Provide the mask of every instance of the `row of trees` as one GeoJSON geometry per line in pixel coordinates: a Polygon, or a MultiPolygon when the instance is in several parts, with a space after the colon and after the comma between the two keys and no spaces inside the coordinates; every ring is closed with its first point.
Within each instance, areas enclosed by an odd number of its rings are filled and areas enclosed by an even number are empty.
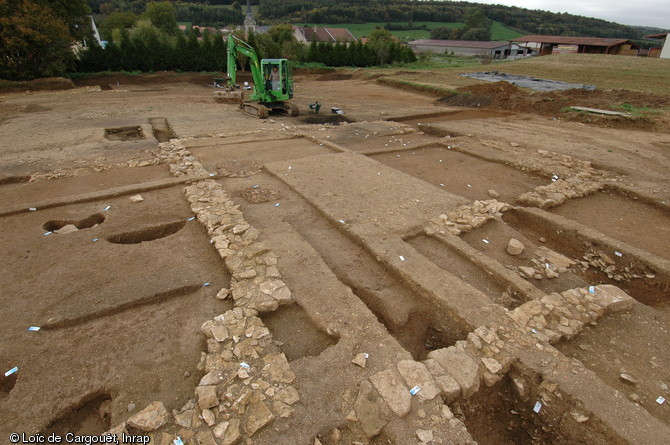
{"type": "Polygon", "coordinates": [[[263,0],[260,5],[260,16],[265,19],[305,21],[312,23],[344,23],[425,21],[442,22],[463,22],[468,9],[474,6],[482,9],[487,17],[510,27],[530,33],[539,33],[551,35],[606,37],[637,39],[652,31],[597,19],[564,13],[559,13],[498,5],[491,5],[457,1],[362,0],[339,0],[335,3],[331,0],[263,0]]]}
{"type": "MultiPolygon", "coordinates": [[[[94,14],[102,14],[107,15],[116,12],[132,12],[139,14],[146,9],[147,3],[156,0],[88,0],[89,6],[94,14]]],[[[246,0],[180,0],[176,1],[172,1],[177,9],[181,4],[207,6],[210,5],[216,6],[225,5],[230,5],[242,1],[246,4],[246,0]]],[[[258,4],[260,0],[250,0],[252,5],[258,4]]]]}
{"type": "MultiPolygon", "coordinates": [[[[229,25],[238,25],[243,23],[244,15],[242,4],[243,0],[202,1],[192,0],[186,1],[170,2],[176,12],[176,19],[180,22],[190,22],[194,25],[223,27],[229,25]],[[222,4],[230,5],[230,7],[221,7],[222,4]]],[[[89,0],[92,11],[103,16],[101,28],[106,29],[110,26],[105,24],[109,19],[123,15],[127,17],[134,16],[140,16],[154,0],[89,0]]]]}
{"type": "Polygon", "coordinates": [[[438,27],[430,31],[430,39],[445,40],[470,40],[487,41],[491,40],[491,33],[492,21],[487,18],[483,10],[479,8],[470,8],[466,13],[464,17],[464,26],[459,28],[454,28],[438,27]]]}
{"type": "MultiPolygon", "coordinates": [[[[200,41],[193,33],[186,37],[183,33],[172,37],[154,28],[146,26],[140,33],[137,29],[130,30],[119,30],[117,39],[106,47],[93,46],[81,55],[76,66],[78,72],[120,71],[149,71],[170,70],[193,71],[226,71],[226,43],[223,36],[206,33],[200,41]]],[[[255,48],[259,58],[285,58],[304,63],[316,62],[329,66],[353,66],[362,67],[393,63],[409,63],[417,60],[411,49],[394,41],[386,30],[376,30],[369,43],[365,44],[358,42],[350,45],[312,42],[309,46],[301,44],[292,39],[281,38],[282,30],[280,26],[266,34],[259,35],[251,34],[246,41],[255,48]]]]}
{"type": "Polygon", "coordinates": [[[79,72],[122,71],[142,71],[147,72],[165,70],[196,71],[223,71],[226,67],[226,45],[221,35],[214,36],[207,34],[200,41],[193,33],[188,37],[181,33],[173,38],[149,29],[144,35],[138,34],[131,35],[129,31],[124,29],[120,31],[118,40],[102,48],[96,44],[83,53],[77,62],[75,70],[79,72]]]}
{"type": "MultiPolygon", "coordinates": [[[[640,39],[643,35],[659,32],[654,29],[628,26],[602,20],[564,13],[559,13],[498,5],[479,4],[461,1],[373,0],[261,0],[257,19],[270,22],[311,23],[418,22],[422,21],[439,22],[464,22],[468,9],[474,6],[482,9],[487,17],[523,32],[553,35],[606,37],[640,39]]],[[[215,26],[238,23],[243,17],[245,0],[182,0],[171,2],[175,5],[178,20],[204,26],[215,26]],[[221,5],[233,5],[233,8],[222,8],[221,5]]],[[[116,12],[131,12],[140,15],[150,0],[88,0],[93,12],[106,15],[116,12]]],[[[251,4],[259,4],[259,0],[252,0],[251,4]]]]}

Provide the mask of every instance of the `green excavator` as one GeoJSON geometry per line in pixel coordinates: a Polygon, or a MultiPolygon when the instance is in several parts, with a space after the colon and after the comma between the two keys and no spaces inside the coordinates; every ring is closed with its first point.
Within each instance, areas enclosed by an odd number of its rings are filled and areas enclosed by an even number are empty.
{"type": "Polygon", "coordinates": [[[281,112],[293,116],[299,115],[299,110],[297,106],[289,101],[293,96],[293,83],[291,65],[287,59],[265,59],[259,60],[254,49],[244,41],[230,34],[228,38],[227,45],[227,79],[216,79],[223,81],[222,90],[215,93],[214,97],[217,102],[230,103],[239,103],[241,109],[247,113],[260,118],[267,118],[270,111],[281,112]],[[249,60],[253,82],[253,91],[243,88],[236,84],[236,68],[238,55],[246,56],[249,60]]]}

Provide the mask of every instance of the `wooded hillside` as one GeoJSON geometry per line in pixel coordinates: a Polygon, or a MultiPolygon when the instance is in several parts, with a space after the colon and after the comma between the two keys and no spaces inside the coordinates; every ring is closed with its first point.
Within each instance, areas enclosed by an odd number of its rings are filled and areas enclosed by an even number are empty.
{"type": "MultiPolygon", "coordinates": [[[[661,32],[659,28],[629,26],[603,20],[564,13],[558,13],[497,5],[487,5],[474,2],[453,1],[380,0],[252,0],[251,5],[260,5],[256,19],[267,24],[282,23],[324,23],[335,24],[377,22],[463,22],[467,10],[473,7],[480,7],[488,18],[524,33],[571,36],[614,37],[640,40],[644,35],[661,32]]],[[[191,21],[196,25],[211,26],[220,25],[240,23],[246,6],[246,0],[173,0],[179,21],[191,21]]],[[[105,15],[115,12],[133,12],[138,14],[145,10],[147,0],[88,0],[93,12],[105,15]]]]}

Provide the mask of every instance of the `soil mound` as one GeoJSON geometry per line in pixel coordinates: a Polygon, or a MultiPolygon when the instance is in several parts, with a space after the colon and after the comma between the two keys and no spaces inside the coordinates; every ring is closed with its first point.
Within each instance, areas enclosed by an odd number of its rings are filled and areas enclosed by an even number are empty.
{"type": "Polygon", "coordinates": [[[451,106],[476,107],[486,107],[492,104],[492,98],[487,96],[476,95],[466,94],[453,94],[437,100],[444,105],[451,106]]]}
{"type": "Polygon", "coordinates": [[[497,81],[499,82],[477,84],[460,88],[457,90],[470,93],[474,95],[487,96],[499,99],[508,97],[514,95],[522,94],[522,89],[504,81],[497,81]]]}
{"type": "Polygon", "coordinates": [[[59,77],[53,77],[49,78],[36,79],[29,81],[14,81],[0,80],[0,92],[38,91],[66,90],[75,88],[76,86],[70,79],[59,77]]]}

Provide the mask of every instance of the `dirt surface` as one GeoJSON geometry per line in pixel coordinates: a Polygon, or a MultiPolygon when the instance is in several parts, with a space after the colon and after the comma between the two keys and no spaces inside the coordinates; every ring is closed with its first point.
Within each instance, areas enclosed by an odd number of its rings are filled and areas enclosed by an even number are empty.
{"type": "MultiPolygon", "coordinates": [[[[231,443],[216,435],[216,426],[241,418],[242,437],[258,444],[391,444],[437,443],[452,444],[572,443],[581,435],[591,443],[646,443],[670,431],[670,407],[658,397],[670,398],[670,356],[664,348],[670,340],[669,140],[666,114],[616,118],[561,111],[570,105],[615,109],[623,103],[655,109],[670,107],[670,98],[628,91],[530,93],[506,83],[480,83],[443,99],[381,85],[361,73],[298,72],[294,102],[302,109],[299,118],[273,115],[262,121],[243,114],[235,105],[214,103],[211,75],[168,73],[142,76],[110,75],[76,79],[77,88],[59,89],[63,82],[51,82],[51,91],[23,91],[0,94],[0,247],[3,253],[0,368],[19,370],[0,378],[0,443],[12,432],[100,434],[126,421],[154,401],[161,401],[170,414],[166,425],[150,433],[158,445],[168,445],[177,435],[192,445],[231,443]],[[240,305],[240,295],[219,293],[242,281],[207,226],[212,222],[193,209],[213,207],[211,197],[185,198],[184,187],[211,177],[232,201],[228,209],[258,231],[258,252],[273,252],[283,281],[291,291],[291,303],[257,314],[295,375],[293,382],[270,391],[255,377],[235,377],[233,386],[218,389],[219,407],[203,408],[194,391],[214,362],[202,358],[223,348],[200,329],[203,323],[240,305]],[[578,327],[573,335],[545,339],[524,328],[496,348],[511,352],[494,383],[481,361],[481,387],[468,396],[423,398],[429,386],[411,398],[406,415],[383,410],[394,404],[375,385],[375,376],[408,361],[428,364],[436,351],[472,344],[475,327],[495,326],[501,336],[515,326],[511,314],[551,294],[605,284],[618,286],[635,299],[623,311],[598,310],[591,321],[560,320],[578,327]],[[491,203],[508,203],[478,219],[457,212],[458,208],[480,209],[491,203]],[[291,387],[300,397],[288,407],[269,400],[291,387]],[[385,422],[375,435],[367,431],[378,403],[385,422]],[[250,419],[264,415],[258,400],[271,409],[272,419],[256,429],[250,419]],[[246,401],[227,404],[227,393],[250,387],[246,401]],[[553,226],[523,213],[534,201],[553,226]],[[512,237],[523,244],[523,251],[512,255],[507,248],[512,237]],[[306,107],[315,99],[324,105],[318,115],[306,107]],[[361,354],[368,354],[364,367],[351,361],[361,354]],[[179,415],[194,412],[187,428],[179,415]],[[330,107],[342,108],[344,115],[331,114],[330,107]]],[[[231,226],[233,243],[242,241],[250,227],[231,226]]]]}

